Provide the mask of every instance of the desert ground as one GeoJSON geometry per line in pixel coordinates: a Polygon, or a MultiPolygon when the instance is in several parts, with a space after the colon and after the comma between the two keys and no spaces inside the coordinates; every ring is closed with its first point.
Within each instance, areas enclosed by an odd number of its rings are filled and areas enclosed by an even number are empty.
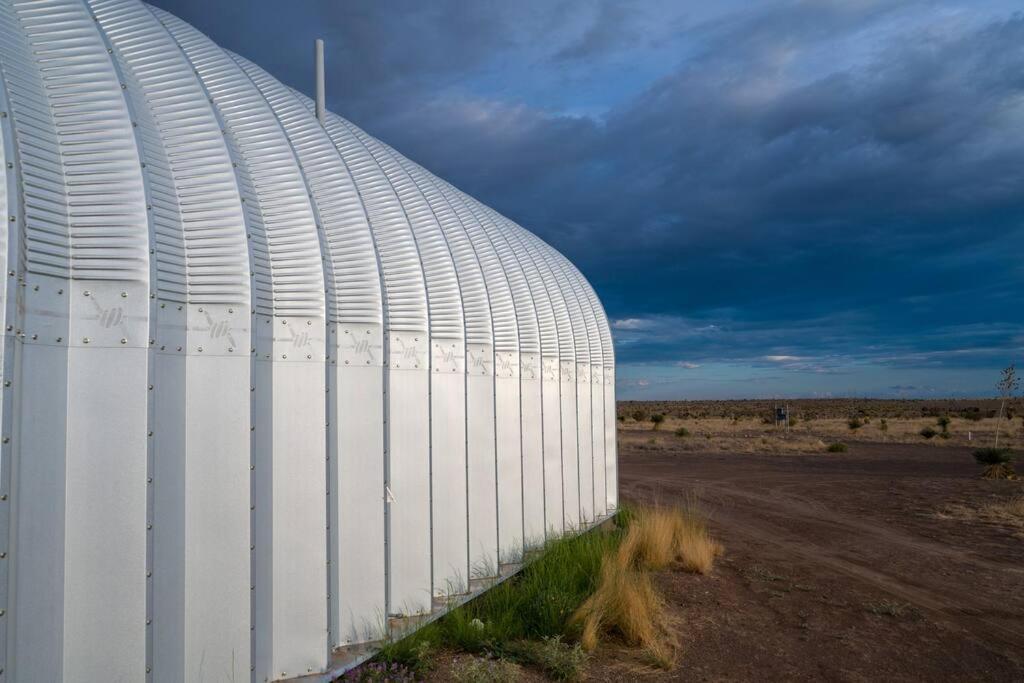
{"type": "MultiPolygon", "coordinates": [[[[620,491],[626,503],[699,503],[726,550],[709,576],[664,572],[657,577],[677,627],[679,646],[676,667],[668,672],[638,666],[624,649],[603,648],[589,662],[586,675],[593,680],[875,680],[1024,681],[1024,487],[1020,481],[981,480],[971,452],[994,439],[993,402],[829,401],[789,402],[797,424],[788,430],[764,423],[775,402],[620,403],[620,491]],[[950,417],[946,438],[919,434],[943,416],[950,417]],[[657,413],[667,416],[656,431],[648,416],[657,413]],[[827,444],[845,442],[846,452],[826,452],[827,444]],[[862,424],[854,430],[848,422],[855,417],[862,424]]],[[[1020,411],[1011,422],[1003,421],[1001,444],[1019,447],[1024,441],[1020,411]]]]}

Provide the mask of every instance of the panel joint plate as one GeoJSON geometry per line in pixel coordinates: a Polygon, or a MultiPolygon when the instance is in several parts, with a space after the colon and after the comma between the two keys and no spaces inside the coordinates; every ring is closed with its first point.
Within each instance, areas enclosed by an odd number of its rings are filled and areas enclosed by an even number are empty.
{"type": "Polygon", "coordinates": [[[467,374],[482,376],[493,376],[494,372],[493,361],[493,346],[486,344],[477,344],[471,343],[466,345],[466,368],[467,374]]]}
{"type": "Polygon", "coordinates": [[[426,370],[428,366],[428,341],[426,332],[414,333],[404,332],[400,333],[392,332],[389,336],[389,368],[394,369],[419,369],[426,370]]]}
{"type": "Polygon", "coordinates": [[[432,370],[434,374],[445,373],[461,374],[466,371],[466,360],[465,343],[461,340],[435,340],[431,343],[432,357],[432,370]]]}
{"type": "Polygon", "coordinates": [[[331,325],[332,333],[331,347],[332,363],[336,358],[340,365],[355,367],[380,367],[384,366],[383,341],[383,332],[381,326],[337,323],[331,325]]]}
{"type": "Polygon", "coordinates": [[[296,316],[278,316],[274,317],[259,315],[254,317],[257,352],[261,360],[273,360],[279,362],[324,362],[326,325],[324,317],[296,316]]]}
{"type": "Polygon", "coordinates": [[[535,380],[541,378],[540,363],[540,355],[533,353],[524,353],[520,355],[520,367],[521,379],[526,380],[535,380]]]}
{"type": "Polygon", "coordinates": [[[518,352],[497,352],[495,355],[495,376],[501,378],[518,378],[520,369],[518,352]]]}
{"type": "Polygon", "coordinates": [[[545,381],[559,381],[559,362],[557,357],[544,357],[542,360],[542,379],[545,381]]]}

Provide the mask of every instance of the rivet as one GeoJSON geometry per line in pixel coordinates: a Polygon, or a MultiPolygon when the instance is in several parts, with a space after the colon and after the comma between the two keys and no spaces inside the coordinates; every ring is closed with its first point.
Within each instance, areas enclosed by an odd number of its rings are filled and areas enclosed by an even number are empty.
{"type": "Polygon", "coordinates": [[[147,523],[147,530],[151,530],[152,529],[152,525],[151,523],[147,523]]]}
{"type": "Polygon", "coordinates": [[[146,574],[147,577],[152,577],[152,571],[147,571],[146,574]]]}
{"type": "Polygon", "coordinates": [[[90,296],[91,292],[89,290],[85,290],[83,293],[83,295],[87,297],[90,296]]]}
{"type": "Polygon", "coordinates": [[[198,310],[198,312],[204,312],[204,309],[201,307],[199,307],[198,310]]]}
{"type": "Polygon", "coordinates": [[[312,321],[311,320],[307,320],[307,325],[310,326],[312,325],[312,321]]]}
{"type": "Polygon", "coordinates": [[[203,348],[202,347],[198,347],[198,352],[202,352],[203,350],[203,348]]]}
{"type": "Polygon", "coordinates": [[[121,295],[122,298],[127,298],[128,295],[126,291],[122,291],[120,295],[121,295]]]}
{"type": "Polygon", "coordinates": [[[7,555],[7,553],[5,552],[0,552],[0,559],[6,559],[7,555]]]}
{"type": "Polygon", "coordinates": [[[234,312],[233,308],[229,308],[228,311],[229,315],[230,314],[234,312]]]}
{"type": "Polygon", "coordinates": [[[125,338],[123,338],[120,340],[122,344],[127,344],[127,341],[129,341],[125,338]]]}
{"type": "Polygon", "coordinates": [[[84,337],[83,339],[83,343],[86,344],[87,344],[91,341],[90,340],[88,337],[84,337]]]}

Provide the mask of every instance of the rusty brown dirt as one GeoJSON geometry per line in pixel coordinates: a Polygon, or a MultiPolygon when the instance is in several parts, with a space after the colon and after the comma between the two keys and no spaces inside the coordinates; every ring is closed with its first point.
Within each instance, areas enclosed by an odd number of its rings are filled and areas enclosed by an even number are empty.
{"type": "Polygon", "coordinates": [[[674,671],[646,670],[613,646],[596,654],[586,673],[590,680],[651,680],[1024,681],[1024,543],[1019,526],[942,513],[948,506],[967,511],[1023,493],[1021,482],[980,480],[968,449],[894,444],[858,443],[845,453],[795,454],[735,454],[678,449],[642,450],[637,442],[622,440],[620,459],[621,498],[632,503],[676,503],[697,497],[726,553],[709,577],[666,572],[657,576],[678,628],[679,658],[674,671]]]}

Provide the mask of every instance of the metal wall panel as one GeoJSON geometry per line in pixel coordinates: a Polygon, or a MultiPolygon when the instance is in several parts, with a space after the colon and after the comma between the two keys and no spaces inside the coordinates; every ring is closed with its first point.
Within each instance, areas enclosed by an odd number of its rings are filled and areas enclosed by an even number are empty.
{"type": "Polygon", "coordinates": [[[312,111],[312,103],[239,56],[232,55],[267,100],[287,134],[311,193],[320,231],[327,286],[328,340],[328,427],[327,442],[329,506],[330,643],[332,647],[379,638],[385,611],[384,433],[383,403],[382,290],[376,252],[366,211],[344,159],[312,111]]]}
{"type": "Polygon", "coordinates": [[[326,483],[326,384],[322,365],[325,355],[325,287],[316,223],[305,181],[286,135],[263,96],[232,58],[197,31],[167,13],[154,9],[196,72],[224,126],[246,212],[252,267],[253,312],[252,483],[253,658],[256,678],[277,677],[321,670],[327,662],[326,483]]]}
{"type": "Polygon", "coordinates": [[[56,680],[72,669],[90,681],[107,677],[142,678],[145,666],[146,359],[148,312],[146,207],[138,153],[117,75],[91,17],[80,2],[7,2],[0,6],[0,55],[19,161],[21,215],[7,226],[20,231],[25,317],[19,336],[24,342],[24,361],[14,382],[22,388],[16,399],[11,451],[12,481],[7,505],[15,505],[8,556],[11,565],[6,672],[23,680],[56,680]]]}
{"type": "MultiPolygon", "coordinates": [[[[487,207],[482,207],[503,234],[520,265],[529,289],[538,330],[539,353],[522,353],[521,358],[521,380],[523,423],[523,489],[524,531],[528,547],[542,544],[549,528],[546,509],[549,497],[560,515],[561,503],[560,467],[549,488],[546,475],[556,473],[553,468],[544,466],[546,462],[560,456],[560,446],[555,445],[560,437],[559,416],[556,408],[545,417],[544,411],[543,354],[547,354],[548,359],[557,367],[557,334],[553,309],[533,255],[526,249],[517,226],[487,207]],[[548,488],[559,491],[557,498],[547,492],[548,488]]],[[[557,383],[552,390],[557,392],[557,383]]]]}
{"type": "Polygon", "coordinates": [[[238,677],[247,675],[250,657],[249,446],[249,276],[243,215],[234,172],[218,121],[193,72],[167,32],[144,5],[128,0],[95,0],[88,5],[106,38],[124,82],[145,170],[154,256],[150,271],[155,290],[151,308],[150,345],[150,568],[159,567],[150,577],[148,664],[155,680],[193,679],[211,670],[238,677]]]}
{"type": "Polygon", "coordinates": [[[430,449],[428,311],[423,268],[409,222],[395,191],[384,172],[342,119],[329,113],[324,126],[350,169],[367,211],[383,277],[387,359],[385,416],[387,567],[387,614],[417,614],[429,611],[432,591],[432,563],[430,553],[430,449]]]}
{"type": "Polygon", "coordinates": [[[427,295],[430,329],[429,369],[430,373],[430,473],[428,482],[431,502],[431,542],[433,595],[446,596],[467,592],[468,588],[466,457],[465,333],[461,292],[451,251],[433,207],[420,187],[389,149],[354,126],[349,125],[350,131],[363,143],[386,174],[397,195],[410,224],[422,265],[427,295]]]}

